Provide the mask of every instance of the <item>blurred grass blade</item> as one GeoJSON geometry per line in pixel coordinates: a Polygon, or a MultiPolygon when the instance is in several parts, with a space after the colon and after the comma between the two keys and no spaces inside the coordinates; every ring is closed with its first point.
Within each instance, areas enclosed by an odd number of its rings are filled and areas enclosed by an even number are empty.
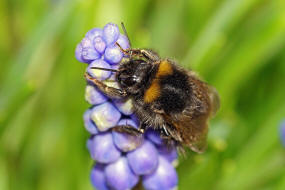
{"type": "MultiPolygon", "coordinates": [[[[27,97],[33,93],[39,86],[34,86],[34,84],[38,84],[38,81],[40,81],[42,76],[47,76],[45,75],[36,75],[40,78],[33,78],[33,76],[29,76],[29,69],[35,70],[34,67],[41,68],[47,67],[43,65],[44,61],[37,60],[37,62],[32,62],[32,60],[35,56],[42,57],[44,58],[46,55],[44,51],[38,52],[37,51],[40,47],[50,43],[55,37],[61,31],[65,25],[64,24],[69,17],[68,17],[74,7],[74,1],[61,1],[56,8],[45,17],[37,29],[30,37],[27,44],[24,46],[19,54],[11,64],[10,69],[6,75],[1,85],[0,96],[0,121],[1,125],[3,125],[0,129],[0,136],[4,128],[3,124],[7,118],[8,115],[12,115],[13,112],[16,111],[17,107],[23,103],[27,97]],[[35,79],[32,81],[29,79],[35,79]],[[29,64],[33,63],[32,66],[29,64]],[[34,53],[38,53],[37,55],[34,53]]],[[[45,48],[41,49],[45,51],[45,48]]]]}
{"type": "Polygon", "coordinates": [[[248,10],[254,6],[258,1],[256,0],[226,0],[222,5],[215,15],[210,19],[208,23],[200,34],[197,40],[189,50],[185,58],[182,63],[185,66],[190,66],[194,69],[197,69],[197,67],[201,62],[201,61],[207,53],[210,48],[219,41],[226,31],[228,29],[234,25],[240,20],[244,17],[248,10]]]}

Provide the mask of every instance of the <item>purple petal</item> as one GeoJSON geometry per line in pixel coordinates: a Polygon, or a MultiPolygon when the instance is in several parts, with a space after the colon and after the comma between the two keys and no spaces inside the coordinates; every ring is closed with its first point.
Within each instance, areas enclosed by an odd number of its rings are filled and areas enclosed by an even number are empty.
{"type": "Polygon", "coordinates": [[[93,168],[91,172],[91,181],[94,187],[99,190],[109,190],[109,188],[107,187],[104,171],[104,165],[102,164],[96,163],[96,164],[93,168]]]}
{"type": "Polygon", "coordinates": [[[145,189],[150,190],[162,190],[160,189],[167,190],[172,189],[176,187],[178,182],[178,179],[177,174],[173,166],[164,158],[160,156],[159,157],[159,162],[158,167],[155,171],[154,173],[147,175],[143,176],[143,184],[145,189]]]}
{"type": "Polygon", "coordinates": [[[135,127],[133,128],[138,128],[138,124],[134,121],[131,119],[121,119],[118,123],[118,125],[129,125],[135,127]]]}
{"type": "Polygon", "coordinates": [[[99,28],[94,28],[92,29],[86,33],[85,37],[88,37],[91,41],[95,38],[99,36],[101,36],[102,38],[103,34],[103,30],[99,28]]]}
{"type": "Polygon", "coordinates": [[[87,69],[87,72],[93,77],[100,80],[104,80],[110,77],[111,73],[110,71],[106,71],[98,69],[92,69],[92,67],[98,67],[102,68],[111,69],[111,67],[108,63],[101,59],[97,59],[90,63],[87,69]]]}
{"type": "Polygon", "coordinates": [[[89,62],[93,60],[98,59],[100,58],[100,54],[96,51],[93,45],[93,43],[91,39],[87,37],[85,37],[81,42],[82,49],[81,53],[82,51],[82,58],[85,62],[89,62]]]}
{"type": "Polygon", "coordinates": [[[108,98],[101,92],[96,88],[94,86],[88,85],[86,86],[85,95],[85,100],[90,104],[95,105],[100,104],[106,102],[108,98]]]}
{"type": "Polygon", "coordinates": [[[96,126],[93,121],[92,121],[90,116],[92,111],[93,110],[89,109],[84,113],[84,125],[86,129],[89,133],[93,134],[93,135],[98,133],[98,130],[96,126]]]}
{"type": "Polygon", "coordinates": [[[133,104],[131,99],[126,99],[128,100],[117,100],[113,101],[115,105],[118,109],[119,111],[125,115],[129,115],[133,114],[134,110],[133,109],[133,104]]]}
{"type": "Polygon", "coordinates": [[[128,161],[134,173],[138,175],[149,174],[154,171],[157,167],[158,163],[158,154],[156,149],[154,145],[148,141],[144,141],[143,145],[133,151],[128,153],[127,155],[128,161]]]}
{"type": "Polygon", "coordinates": [[[104,58],[105,60],[111,64],[118,64],[121,60],[123,56],[123,54],[119,48],[118,46],[114,45],[110,46],[108,46],[105,51],[104,58]]]}
{"type": "Polygon", "coordinates": [[[81,43],[79,43],[76,48],[75,52],[75,56],[77,60],[84,63],[85,61],[82,57],[82,47],[81,43]]]}
{"type": "Polygon", "coordinates": [[[106,180],[109,187],[110,187],[115,190],[125,190],[133,188],[137,183],[139,179],[139,177],[133,173],[129,167],[127,160],[125,157],[121,157],[120,159],[115,162],[110,164],[106,166],[105,171],[106,180]]]}
{"type": "Polygon", "coordinates": [[[89,48],[93,48],[93,44],[91,39],[87,37],[86,37],[82,39],[81,44],[82,48],[89,49],[89,48]]]}
{"type": "Polygon", "coordinates": [[[178,156],[176,148],[174,145],[168,145],[170,146],[164,145],[157,147],[157,149],[160,155],[167,159],[170,163],[171,163],[176,160],[177,160],[178,156]]]}
{"type": "Polygon", "coordinates": [[[95,123],[99,131],[105,131],[112,127],[116,125],[119,120],[121,116],[120,112],[109,102],[106,102],[97,106],[96,106],[92,109],[91,118],[95,123]]]}
{"type": "Polygon", "coordinates": [[[150,140],[157,145],[161,145],[163,144],[163,140],[161,139],[160,134],[157,130],[149,129],[146,131],[146,137],[150,140]]]}
{"type": "Polygon", "coordinates": [[[82,51],[82,58],[83,58],[85,62],[90,62],[92,61],[100,58],[100,54],[93,48],[83,48],[82,51]]]}
{"type": "Polygon", "coordinates": [[[120,34],[119,39],[118,37],[117,43],[119,43],[119,44],[124,50],[130,48],[129,42],[128,38],[124,35],[120,34]]]}
{"type": "Polygon", "coordinates": [[[106,46],[106,44],[102,37],[100,36],[96,36],[98,37],[95,37],[93,41],[94,47],[98,53],[99,52],[101,54],[103,54],[105,50],[106,46]]]}
{"type": "MultiPolygon", "coordinates": [[[[127,152],[135,149],[141,145],[143,141],[143,136],[138,136],[130,135],[125,133],[121,133],[113,131],[112,133],[114,142],[117,148],[124,152],[127,152]]],[[[127,124],[136,128],[137,128],[137,126],[135,122],[130,119],[123,119],[119,121],[118,125],[125,125],[127,124]]]]}
{"type": "Polygon", "coordinates": [[[87,142],[87,146],[91,155],[92,158],[97,161],[101,163],[110,163],[115,161],[120,157],[121,153],[115,146],[113,142],[112,135],[111,133],[102,133],[95,135],[96,136],[90,138],[87,142]]]}
{"type": "Polygon", "coordinates": [[[136,114],[133,114],[129,116],[131,117],[131,118],[136,124],[138,127],[140,124],[140,123],[139,119],[136,114]]]}
{"type": "Polygon", "coordinates": [[[119,37],[120,34],[119,29],[117,25],[112,23],[109,23],[105,25],[103,31],[103,37],[105,40],[108,46],[109,45],[115,43],[119,37]]]}

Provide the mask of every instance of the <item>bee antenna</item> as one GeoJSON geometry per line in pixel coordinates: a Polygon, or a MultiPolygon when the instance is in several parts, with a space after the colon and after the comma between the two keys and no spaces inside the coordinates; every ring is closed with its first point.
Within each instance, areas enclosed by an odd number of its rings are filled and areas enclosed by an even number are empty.
{"type": "Polygon", "coordinates": [[[121,22],[121,26],[123,30],[125,35],[127,38],[129,42],[130,47],[132,47],[131,42],[130,40],[127,32],[123,22],[121,22]]]}
{"type": "Polygon", "coordinates": [[[128,50],[123,49],[119,43],[117,42],[114,43],[120,48],[120,49],[124,54],[128,55],[129,54],[128,50]]]}
{"type": "Polygon", "coordinates": [[[105,70],[106,71],[116,72],[119,70],[105,68],[97,67],[91,67],[91,69],[105,70]]]}

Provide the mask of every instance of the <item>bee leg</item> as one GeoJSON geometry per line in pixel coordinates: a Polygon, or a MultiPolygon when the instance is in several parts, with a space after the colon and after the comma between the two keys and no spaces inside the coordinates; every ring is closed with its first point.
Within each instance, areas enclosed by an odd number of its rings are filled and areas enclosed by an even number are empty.
{"type": "Polygon", "coordinates": [[[143,55],[148,59],[153,61],[157,61],[161,59],[160,58],[156,53],[151,50],[147,50],[141,49],[143,50],[140,50],[143,55]]]}
{"type": "Polygon", "coordinates": [[[116,132],[122,133],[126,133],[134,136],[138,136],[144,134],[141,131],[132,126],[128,125],[118,125],[112,128],[112,130],[116,132]]]}
{"type": "Polygon", "coordinates": [[[136,56],[145,57],[147,59],[156,62],[154,61],[158,61],[160,60],[160,56],[159,58],[158,54],[151,50],[147,49],[131,49],[129,50],[131,54],[129,55],[131,56],[135,55],[136,56]]]}
{"type": "Polygon", "coordinates": [[[141,133],[144,133],[146,128],[147,128],[147,125],[144,123],[140,123],[140,125],[138,129],[141,133]]]}
{"type": "Polygon", "coordinates": [[[101,91],[109,97],[112,98],[122,98],[127,96],[127,93],[124,91],[123,90],[111,87],[108,86],[101,81],[95,78],[94,78],[91,76],[86,72],[85,72],[84,76],[86,80],[92,82],[92,84],[93,84],[101,91]]]}

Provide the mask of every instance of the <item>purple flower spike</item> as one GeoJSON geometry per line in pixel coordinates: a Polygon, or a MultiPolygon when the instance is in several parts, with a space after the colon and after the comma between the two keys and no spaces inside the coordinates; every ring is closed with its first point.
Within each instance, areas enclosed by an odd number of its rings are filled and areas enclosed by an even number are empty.
{"type": "Polygon", "coordinates": [[[100,80],[104,80],[110,77],[111,73],[110,71],[106,71],[97,69],[92,69],[92,67],[99,67],[109,69],[111,69],[111,67],[108,63],[101,59],[96,59],[98,60],[95,60],[91,63],[90,64],[87,69],[87,72],[93,77],[100,80]]]}
{"type": "Polygon", "coordinates": [[[173,166],[164,158],[160,156],[159,158],[159,162],[157,170],[153,173],[148,175],[143,176],[143,184],[145,189],[148,190],[169,190],[175,188],[177,185],[178,179],[177,174],[173,166]]]}
{"type": "Polygon", "coordinates": [[[89,85],[86,86],[85,95],[85,99],[89,104],[94,105],[100,104],[105,102],[107,101],[107,97],[104,95],[97,89],[93,86],[89,85]]]}
{"type": "Polygon", "coordinates": [[[124,35],[120,35],[117,41],[118,44],[119,42],[119,44],[124,50],[130,48],[129,42],[128,38],[124,35]]]}
{"type": "Polygon", "coordinates": [[[110,133],[102,133],[95,135],[95,136],[87,141],[87,146],[90,152],[92,158],[97,161],[101,163],[110,163],[115,161],[119,158],[121,154],[120,152],[115,146],[112,139],[112,134],[110,133]]]}
{"type": "MultiPolygon", "coordinates": [[[[143,141],[143,136],[135,136],[124,133],[121,133],[113,131],[112,133],[114,142],[115,144],[121,151],[126,152],[130,151],[135,149],[141,145],[143,141]]],[[[118,125],[124,125],[128,124],[129,125],[137,128],[137,126],[135,122],[130,119],[123,119],[119,121],[118,125]]]]}
{"type": "Polygon", "coordinates": [[[105,25],[103,31],[103,37],[105,40],[108,46],[109,45],[115,43],[119,37],[120,34],[119,29],[117,25],[112,23],[109,23],[105,25]]]}
{"type": "Polygon", "coordinates": [[[99,131],[105,131],[109,129],[110,128],[115,126],[119,120],[121,116],[120,112],[109,102],[107,102],[96,106],[92,109],[91,118],[95,123],[99,131]]]}
{"type": "Polygon", "coordinates": [[[97,163],[93,168],[91,172],[91,181],[94,187],[99,190],[109,190],[108,186],[107,188],[104,172],[104,165],[103,165],[99,163],[97,163]]]}
{"type": "Polygon", "coordinates": [[[280,131],[281,139],[283,145],[285,148],[285,121],[283,121],[281,125],[280,131]]]}
{"type": "Polygon", "coordinates": [[[107,47],[105,51],[104,58],[105,60],[111,64],[118,64],[121,60],[123,56],[123,54],[119,48],[118,46],[114,45],[107,47]]]}
{"type": "Polygon", "coordinates": [[[105,175],[108,186],[115,190],[125,190],[133,188],[137,183],[139,179],[139,177],[133,173],[129,167],[127,160],[125,157],[122,157],[114,163],[112,163],[106,166],[105,171],[105,175]]]}
{"type": "Polygon", "coordinates": [[[99,28],[94,28],[90,30],[86,33],[85,37],[89,38],[91,41],[95,38],[99,36],[101,36],[102,38],[103,34],[103,30],[99,28]]]}
{"type": "Polygon", "coordinates": [[[148,141],[145,141],[142,146],[133,151],[128,153],[127,155],[128,161],[131,167],[135,174],[140,175],[149,174],[154,171],[157,167],[158,163],[158,154],[156,149],[154,145],[148,141]]]}
{"type": "Polygon", "coordinates": [[[105,50],[106,46],[106,44],[102,37],[100,36],[98,36],[94,38],[93,43],[96,50],[98,52],[101,54],[103,54],[105,50]]]}
{"type": "MultiPolygon", "coordinates": [[[[85,92],[85,99],[90,104],[90,108],[84,113],[84,124],[86,129],[91,135],[87,142],[87,147],[92,158],[96,163],[91,172],[91,181],[94,187],[99,190],[105,190],[109,189],[116,190],[128,190],[133,189],[140,179],[146,190],[167,190],[174,189],[177,185],[177,175],[173,165],[177,163],[177,154],[175,146],[168,148],[160,137],[160,132],[155,130],[149,129],[143,134],[136,136],[125,133],[120,133],[110,128],[128,125],[136,128],[140,125],[140,121],[134,113],[132,100],[128,99],[124,100],[114,99],[109,98],[94,85],[90,79],[87,79],[87,84],[85,92]]],[[[74,54],[78,61],[90,64],[86,70],[91,77],[100,80],[105,85],[119,89],[120,87],[116,79],[116,72],[105,71],[97,69],[91,69],[91,67],[97,67],[118,70],[121,64],[129,61],[128,55],[123,53],[119,46],[123,49],[129,49],[130,45],[127,37],[119,32],[119,28],[116,24],[108,23],[103,29],[95,28],[87,32],[85,36],[77,46],[74,54]]]]}
{"type": "Polygon", "coordinates": [[[163,145],[163,141],[160,136],[159,132],[152,129],[148,129],[146,132],[146,137],[154,143],[154,144],[159,145],[163,145]]]}
{"type": "Polygon", "coordinates": [[[86,129],[89,133],[93,134],[93,135],[98,133],[98,130],[93,121],[92,121],[90,116],[92,111],[93,110],[89,109],[84,113],[84,125],[86,129]]]}

